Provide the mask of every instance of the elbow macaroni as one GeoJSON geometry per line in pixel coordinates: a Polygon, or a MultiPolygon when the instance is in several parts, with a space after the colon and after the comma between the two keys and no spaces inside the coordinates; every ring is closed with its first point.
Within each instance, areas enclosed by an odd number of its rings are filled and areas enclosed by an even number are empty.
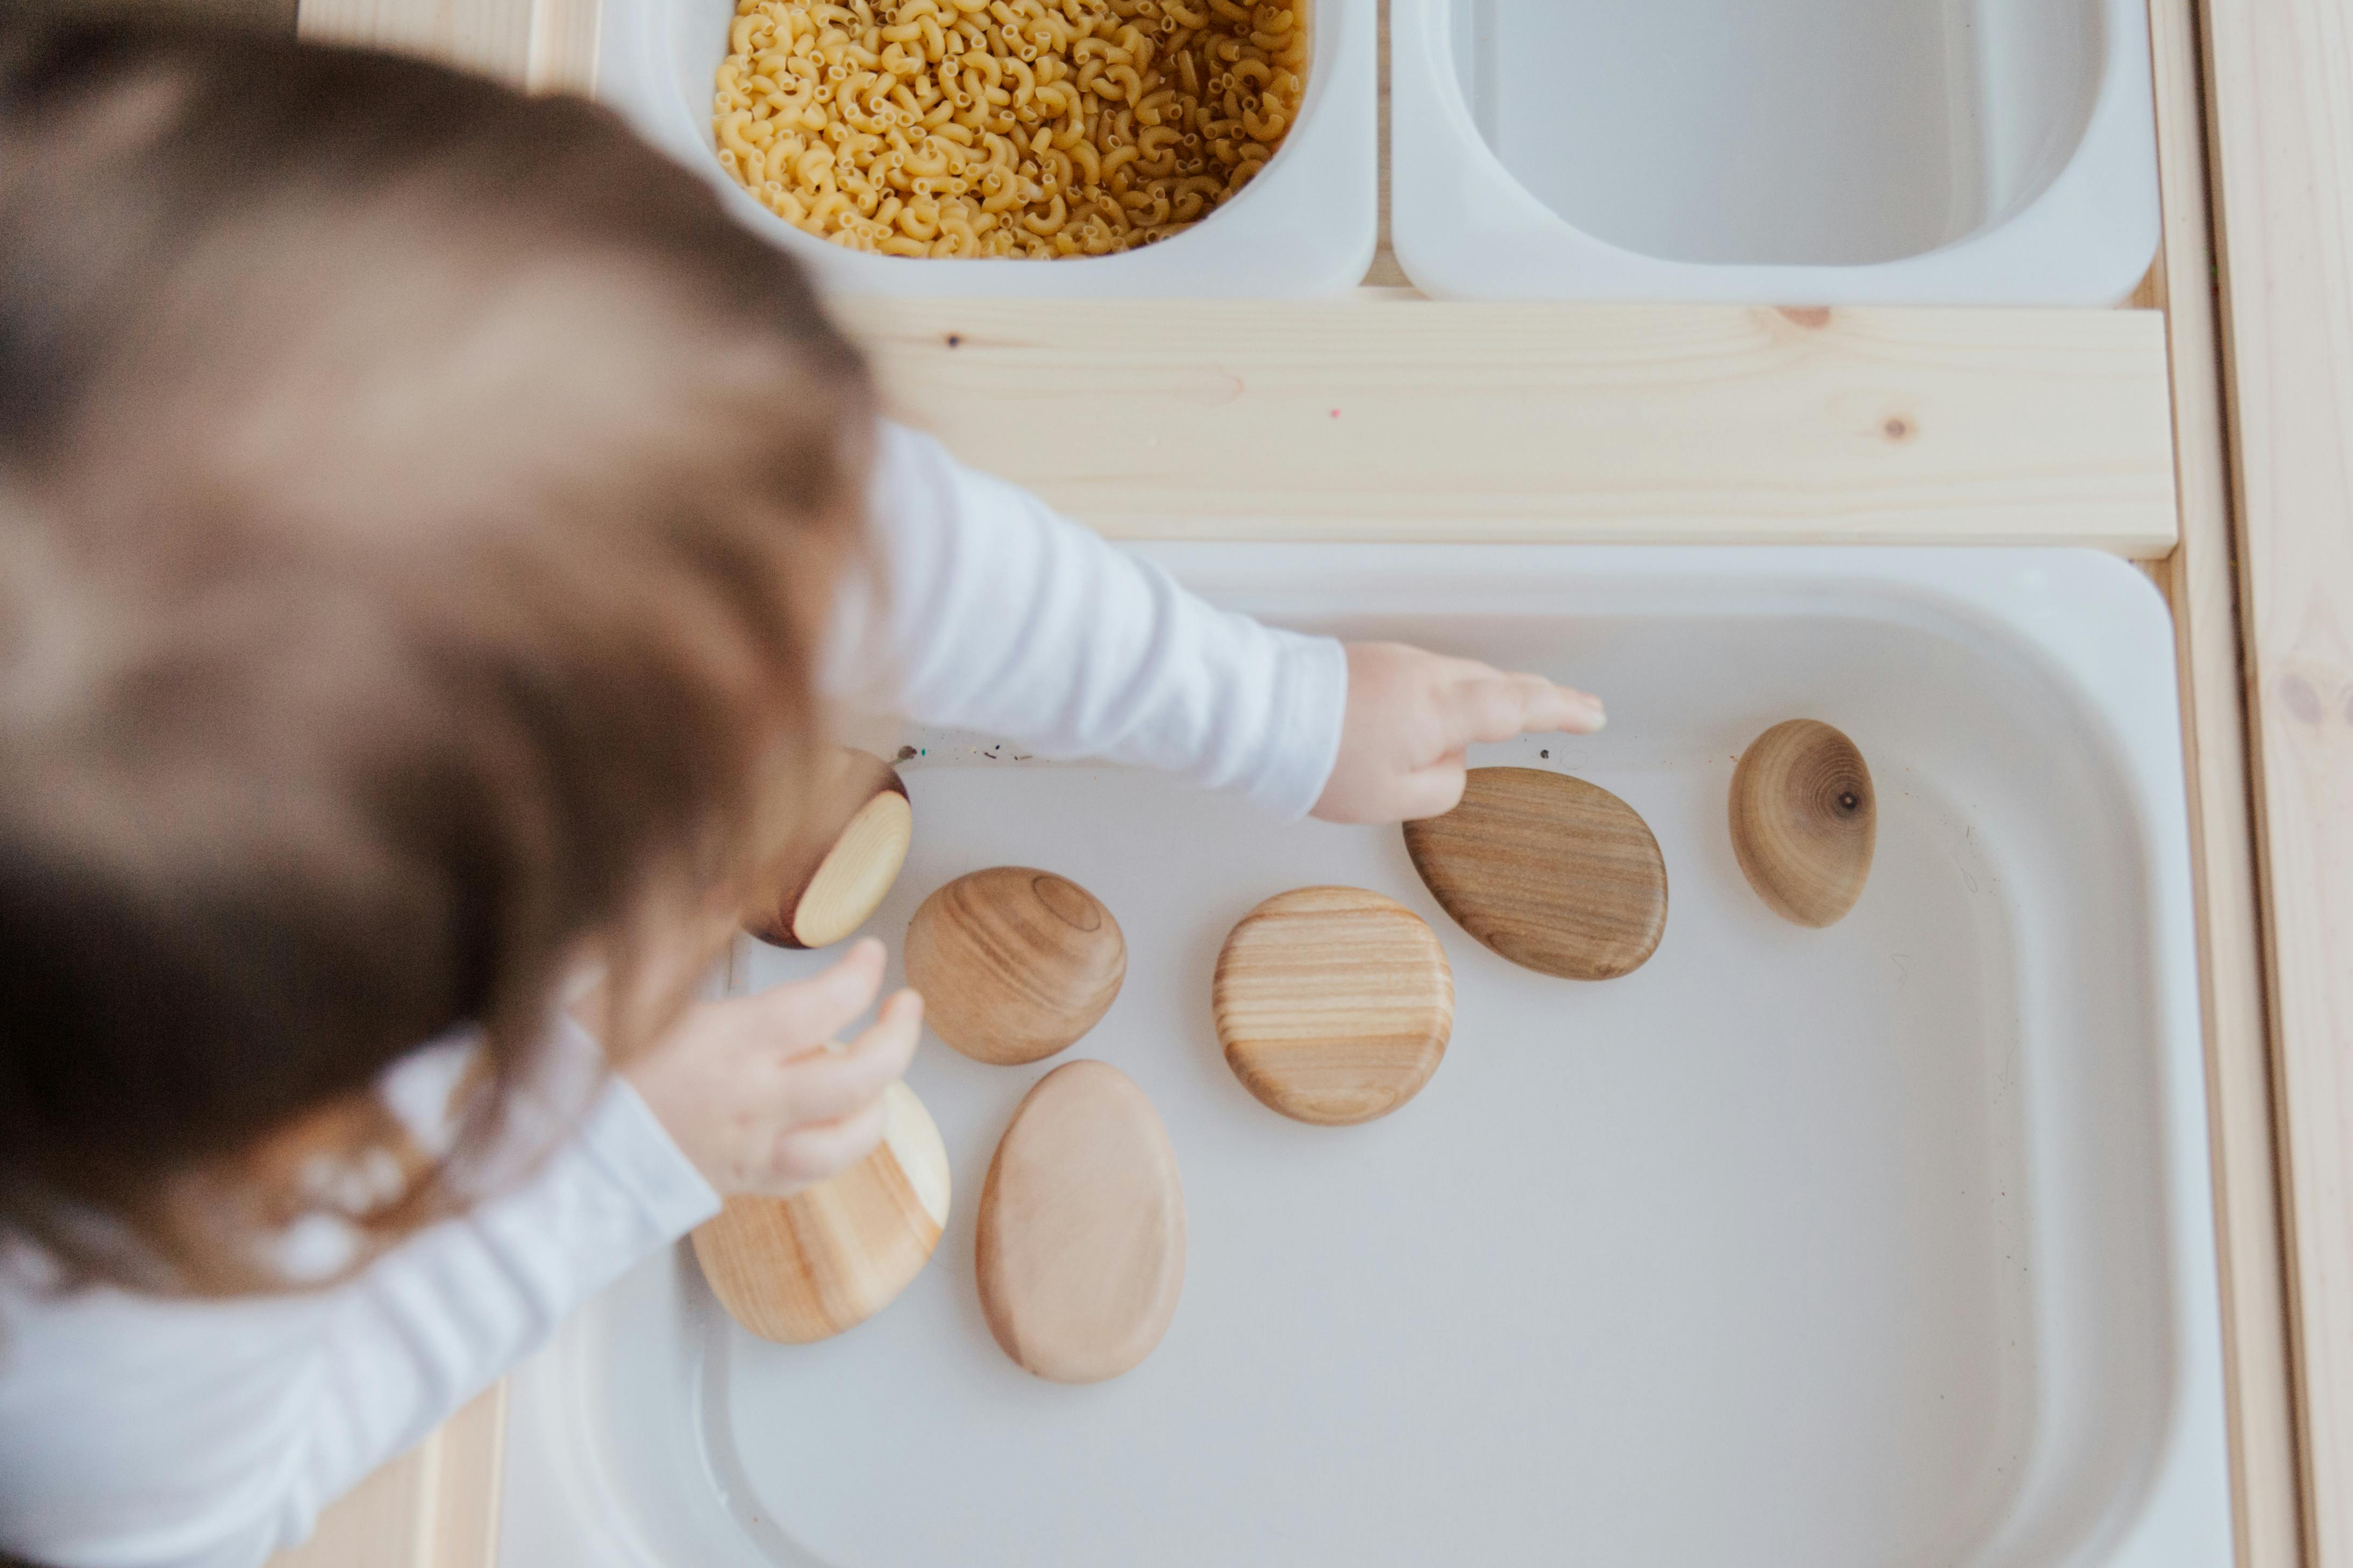
{"type": "Polygon", "coordinates": [[[1050,258],[1111,254],[1162,239],[1199,221],[1259,174],[1299,114],[1308,56],[1303,1],[1181,0],[741,0],[717,79],[712,125],[722,163],[759,201],[797,227],[850,248],[894,255],[1050,258]]]}

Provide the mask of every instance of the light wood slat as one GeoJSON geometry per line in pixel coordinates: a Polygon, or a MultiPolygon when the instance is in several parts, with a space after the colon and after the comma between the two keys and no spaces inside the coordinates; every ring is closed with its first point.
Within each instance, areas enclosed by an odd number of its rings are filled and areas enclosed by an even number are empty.
{"type": "Polygon", "coordinates": [[[323,1513],[310,1542],[270,1558],[267,1568],[491,1568],[495,1562],[505,1415],[505,1386],[502,1381],[479,1395],[416,1448],[385,1465],[323,1513]]]}
{"type": "Polygon", "coordinates": [[[387,1464],[322,1512],[311,1538],[301,1546],[273,1555],[266,1568],[464,1568],[458,1561],[439,1564],[424,1553],[433,1531],[429,1506],[438,1445],[438,1434],[417,1448],[387,1464]]]}
{"type": "Polygon", "coordinates": [[[541,91],[591,91],[594,83],[601,8],[596,0],[300,0],[297,30],[307,38],[396,49],[466,67],[541,91]]]}
{"type": "Polygon", "coordinates": [[[2257,806],[2267,904],[2272,1031],[2280,1101],[2302,1422],[2307,1553],[2316,1568],[2353,1568],[2353,10],[2341,0],[2208,0],[2204,37],[2218,197],[2247,655],[2257,763],[2257,806]]]}
{"type": "Polygon", "coordinates": [[[593,91],[596,64],[601,8],[596,0],[533,0],[524,75],[525,83],[534,91],[571,91],[587,94],[593,91]]]}
{"type": "Polygon", "coordinates": [[[307,38],[390,48],[457,64],[519,83],[524,79],[530,55],[533,0],[299,0],[297,30],[307,38]]]}
{"type": "Polygon", "coordinates": [[[976,463],[1031,487],[1113,535],[1233,539],[1269,532],[1352,539],[1423,537],[1672,542],[1852,542],[2084,543],[2138,556],[2166,554],[2176,534],[2163,321],[2153,312],[1461,304],[1458,303],[846,301],[841,312],[877,354],[892,405],[976,463]]]}
{"type": "Polygon", "coordinates": [[[1379,0],[1377,10],[1377,108],[1378,215],[1377,250],[1362,283],[1367,286],[1388,288],[1412,288],[1410,282],[1396,258],[1391,240],[1390,135],[1391,117],[1390,16],[1392,0],[1379,0]]]}
{"type": "Polygon", "coordinates": [[[436,1433],[437,1460],[427,1548],[414,1568],[495,1568],[501,1500],[506,1416],[506,1384],[502,1379],[471,1401],[436,1433]]]}
{"type": "Polygon", "coordinates": [[[2151,21],[2164,222],[2164,247],[2150,283],[2168,319],[2181,542],[2163,571],[2175,614],[2200,922],[2200,948],[2238,1561],[2242,1568],[2297,1568],[2303,1558],[2294,1387],[2262,953],[2223,407],[2197,0],[2151,0],[2151,21]]]}

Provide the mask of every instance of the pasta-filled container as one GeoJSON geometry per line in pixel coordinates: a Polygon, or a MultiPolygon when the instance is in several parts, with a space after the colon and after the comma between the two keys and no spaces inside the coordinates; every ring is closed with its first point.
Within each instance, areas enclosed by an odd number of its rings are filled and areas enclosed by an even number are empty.
{"type": "Polygon", "coordinates": [[[1361,280],[1377,239],[1377,0],[603,0],[596,92],[652,142],[712,181],[743,221],[807,260],[836,293],[917,296],[1282,297],[1340,292],[1361,280]]]}

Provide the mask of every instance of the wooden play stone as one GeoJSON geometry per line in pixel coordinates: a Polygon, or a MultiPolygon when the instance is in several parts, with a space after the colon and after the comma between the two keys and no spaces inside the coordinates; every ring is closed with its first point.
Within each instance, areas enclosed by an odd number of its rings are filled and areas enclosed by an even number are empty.
{"type": "Polygon", "coordinates": [[[951,1182],[944,1142],[927,1110],[904,1084],[893,1083],[885,1092],[885,1141],[862,1161],[829,1180],[785,1198],[730,1196],[721,1214],[693,1232],[693,1249],[706,1279],[730,1314],[750,1332],[786,1344],[816,1342],[851,1328],[891,1303],[921,1271],[939,1241],[949,1210],[951,1182]]]}
{"type": "Polygon", "coordinates": [[[1185,1208],[1175,1155],[1161,1121],[1141,1089],[1121,1071],[1099,1060],[1079,1060],[1060,1067],[1035,1085],[1014,1113],[987,1173],[977,1213],[976,1276],[983,1310],[995,1338],[1012,1361],[1042,1378],[1071,1384],[1114,1377],[1139,1363],[1158,1344],[1173,1317],[1182,1288],[1186,1252],[1185,1208]]]}
{"type": "Polygon", "coordinates": [[[839,942],[860,927],[883,900],[904,862],[913,837],[912,806],[902,780],[891,765],[866,752],[843,749],[818,786],[818,804],[810,815],[815,825],[786,856],[774,883],[775,891],[747,914],[744,929],[762,941],[787,948],[819,948],[839,942]]]}
{"type": "Polygon", "coordinates": [[[1214,1024],[1229,1066],[1250,1092],[1272,1110],[1302,1121],[1324,1125],[1355,1124],[1384,1116],[1414,1097],[1437,1069],[1451,1033],[1453,1005],[1452,977],[1440,943],[1426,923],[1405,907],[1377,893],[1354,888],[1313,887],[1278,894],[1257,906],[1232,929],[1220,953],[1213,983],[1214,1024]]]}
{"type": "Polygon", "coordinates": [[[1082,888],[1058,875],[1029,868],[1000,867],[970,873],[938,889],[920,905],[909,925],[903,956],[907,983],[924,997],[926,1021],[944,1042],[974,1059],[1002,1065],[1031,1063],[1066,1048],[1095,1025],[1118,994],[1127,965],[1121,927],[1103,905],[1082,888]]]}
{"type": "Polygon", "coordinates": [[[1858,900],[1868,878],[1875,850],[1875,802],[1869,770],[1860,752],[1844,733],[1816,720],[1795,720],[1772,727],[1749,745],[1736,768],[1729,800],[1731,838],[1739,863],[1750,885],[1768,906],[1787,919],[1808,927],[1827,927],[1842,918],[1858,900]]]}
{"type": "Polygon", "coordinates": [[[1516,766],[1471,769],[1461,805],[1442,816],[1404,824],[1405,843],[1416,868],[1438,902],[1475,939],[1512,962],[1548,974],[1581,980],[1602,980],[1627,974],[1648,960],[1662,937],[1669,890],[1663,858],[1646,823],[1626,802],[1593,784],[1565,774],[1516,766]]]}

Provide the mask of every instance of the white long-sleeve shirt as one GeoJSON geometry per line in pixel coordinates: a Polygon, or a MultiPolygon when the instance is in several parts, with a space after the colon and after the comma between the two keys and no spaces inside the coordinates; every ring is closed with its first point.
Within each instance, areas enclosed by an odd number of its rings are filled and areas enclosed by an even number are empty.
{"type": "MultiPolygon", "coordinates": [[[[418,1233],[339,1286],[308,1294],[208,1302],[152,1299],[109,1289],[44,1291],[45,1260],[23,1248],[0,1258],[0,1548],[61,1568],[247,1568],[307,1536],[321,1508],[421,1436],[544,1340],[565,1316],[639,1260],[718,1211],[719,1198],[622,1079],[596,1088],[577,1128],[533,1175],[466,1214],[418,1233]]],[[[1205,785],[1239,789],[1280,815],[1304,815],[1335,758],[1347,677],[1338,645],[1265,627],[1194,599],[1155,569],[1069,522],[1018,489],[961,468],[927,437],[884,428],[871,512],[888,600],[847,594],[826,679],[835,695],[925,722],[987,731],[1050,757],[1093,756],[1160,767],[1205,785]]],[[[565,1024],[571,1058],[593,1061],[595,1044],[565,1024]]]]}

